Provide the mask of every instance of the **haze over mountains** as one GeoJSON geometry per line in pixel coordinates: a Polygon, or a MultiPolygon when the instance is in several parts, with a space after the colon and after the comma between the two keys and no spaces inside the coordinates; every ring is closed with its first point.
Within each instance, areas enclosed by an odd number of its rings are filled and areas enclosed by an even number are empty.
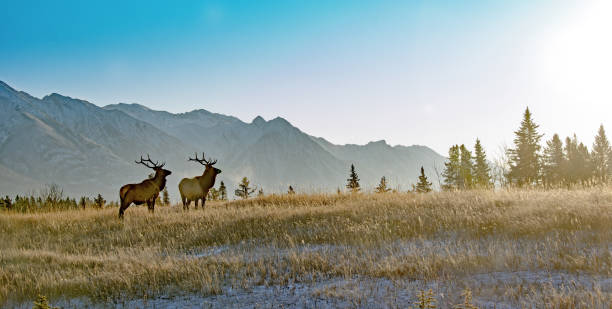
{"type": "Polygon", "coordinates": [[[267,121],[258,116],[249,124],[234,117],[198,110],[177,114],[152,110],[137,104],[117,104],[100,107],[88,102],[54,93],[40,99],[14,89],[0,80],[0,194],[24,194],[40,188],[45,184],[56,183],[72,196],[103,194],[107,200],[117,200],[120,185],[142,181],[152,171],[133,163],[142,154],[150,153],[152,160],[166,161],[166,167],[174,172],[168,179],[168,188],[173,200],[178,200],[177,183],[184,177],[192,177],[202,173],[202,166],[186,160],[197,151],[218,159],[217,167],[223,171],[217,180],[226,182],[230,196],[236,184],[243,176],[247,176],[253,184],[264,189],[265,193],[284,192],[290,184],[299,192],[321,191],[330,192],[344,188],[350,165],[354,162],[364,189],[372,189],[384,174],[392,185],[406,191],[416,181],[420,166],[424,166],[431,181],[436,185],[438,180],[432,166],[440,170],[445,158],[425,146],[391,146],[383,141],[371,142],[365,145],[334,145],[323,138],[310,136],[280,117],[267,121]]]}

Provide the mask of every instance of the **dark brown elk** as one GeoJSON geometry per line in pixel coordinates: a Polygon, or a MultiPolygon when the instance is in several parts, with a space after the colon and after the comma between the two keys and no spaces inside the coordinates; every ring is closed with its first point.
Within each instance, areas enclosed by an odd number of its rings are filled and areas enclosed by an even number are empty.
{"type": "Polygon", "coordinates": [[[184,209],[188,209],[191,201],[195,201],[195,208],[198,208],[198,201],[202,200],[202,209],[204,209],[207,194],[210,188],[214,186],[217,175],[221,173],[221,170],[214,167],[213,166],[218,160],[206,159],[203,152],[202,159],[199,159],[196,152],[195,158],[190,158],[187,160],[197,162],[205,166],[205,169],[202,175],[192,178],[185,178],[180,181],[179,185],[179,189],[184,209]]]}
{"type": "Polygon", "coordinates": [[[153,178],[147,179],[137,184],[128,184],[121,187],[120,192],[120,199],[121,203],[119,213],[119,218],[122,218],[126,209],[133,203],[139,205],[146,203],[150,212],[154,212],[155,201],[158,196],[160,191],[166,186],[166,177],[171,174],[171,171],[162,168],[166,163],[160,164],[157,162],[153,163],[151,160],[149,155],[147,155],[147,159],[140,158],[140,161],[135,161],[137,164],[141,164],[154,170],[155,174],[153,178]]]}

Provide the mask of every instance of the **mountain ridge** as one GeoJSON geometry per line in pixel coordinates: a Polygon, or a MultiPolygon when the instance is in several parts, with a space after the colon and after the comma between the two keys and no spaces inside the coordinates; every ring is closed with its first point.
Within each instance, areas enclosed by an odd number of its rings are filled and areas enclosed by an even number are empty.
{"type": "MultiPolygon", "coordinates": [[[[166,161],[173,173],[168,182],[169,192],[176,197],[176,185],[181,177],[192,177],[202,173],[201,166],[186,161],[196,151],[219,159],[217,166],[223,170],[218,181],[224,181],[230,191],[244,175],[266,192],[284,192],[290,184],[299,191],[321,191],[330,192],[343,187],[350,164],[355,164],[362,180],[362,186],[369,190],[385,175],[392,186],[401,186],[404,190],[415,182],[420,166],[441,165],[445,159],[427,146],[388,145],[385,140],[373,141],[363,145],[350,144],[336,145],[323,138],[308,135],[282,117],[266,120],[259,115],[249,123],[233,116],[220,114],[201,109],[176,114],[152,109],[137,103],[118,103],[100,107],[88,101],[54,93],[38,98],[16,90],[0,80],[0,110],[4,115],[0,129],[0,166],[7,176],[0,176],[0,194],[23,194],[47,183],[58,183],[71,195],[91,195],[99,192],[108,196],[107,200],[115,200],[118,189],[122,184],[141,181],[149,172],[132,163],[142,154],[149,153],[155,160],[166,161]],[[36,155],[44,155],[47,160],[37,161],[36,155]],[[16,187],[8,182],[25,184],[16,187]]],[[[427,176],[434,176],[430,167],[427,176]]]]}

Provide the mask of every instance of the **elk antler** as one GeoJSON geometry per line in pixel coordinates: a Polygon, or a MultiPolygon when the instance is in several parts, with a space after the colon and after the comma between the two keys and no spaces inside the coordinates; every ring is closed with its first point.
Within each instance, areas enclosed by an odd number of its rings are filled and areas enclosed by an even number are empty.
{"type": "Polygon", "coordinates": [[[147,154],[147,159],[143,159],[143,158],[141,155],[140,161],[134,161],[138,164],[141,164],[149,168],[155,169],[160,168],[162,168],[165,164],[165,162],[160,165],[159,162],[155,162],[155,163],[151,161],[149,154],[147,154]],[[152,165],[149,165],[150,164],[152,165]]]}
{"type": "Polygon", "coordinates": [[[212,160],[212,158],[206,159],[205,160],[205,155],[203,151],[202,156],[202,157],[200,160],[198,157],[197,151],[195,154],[195,158],[193,158],[189,157],[188,161],[194,161],[199,163],[203,165],[209,165],[211,166],[217,163],[217,160],[212,160]]]}

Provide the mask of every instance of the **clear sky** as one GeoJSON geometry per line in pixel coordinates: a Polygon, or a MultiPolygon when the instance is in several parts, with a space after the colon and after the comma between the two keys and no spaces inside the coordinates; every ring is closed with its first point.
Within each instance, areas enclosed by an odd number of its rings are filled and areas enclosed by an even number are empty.
{"type": "Polygon", "coordinates": [[[54,92],[84,99],[101,106],[118,102],[139,103],[155,109],[182,112],[200,108],[237,117],[249,123],[258,114],[269,120],[280,115],[309,134],[323,137],[335,143],[362,143],[383,139],[392,144],[423,144],[443,153],[454,143],[472,144],[479,136],[491,155],[503,144],[510,144],[525,107],[529,106],[547,139],[556,131],[563,136],[575,133],[590,146],[600,122],[612,131],[612,0],[427,1],[90,1],[0,1],[0,80],[38,97],[54,92]]]}

